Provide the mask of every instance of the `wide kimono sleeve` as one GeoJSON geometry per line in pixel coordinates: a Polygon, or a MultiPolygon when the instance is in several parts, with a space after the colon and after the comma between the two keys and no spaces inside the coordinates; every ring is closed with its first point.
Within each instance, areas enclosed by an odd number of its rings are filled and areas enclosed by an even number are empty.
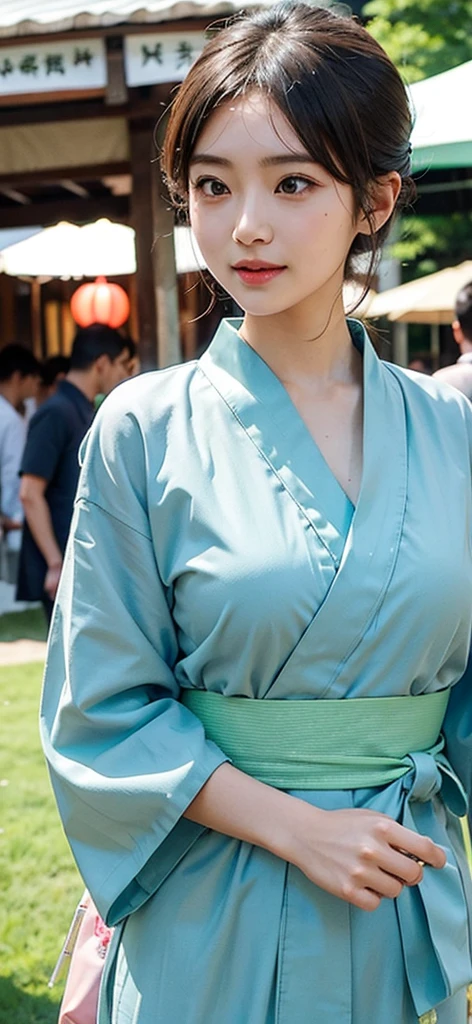
{"type": "Polygon", "coordinates": [[[50,636],[41,708],[42,740],[63,825],[79,869],[103,917],[113,925],[145,901],[205,829],[181,816],[207,780],[226,757],[206,736],[198,719],[179,703],[179,689],[172,671],[179,652],[170,609],[172,598],[161,582],[150,530],[147,502],[147,474],[153,470],[142,429],[135,415],[126,408],[127,383],[105,402],[86,440],[82,473],[50,636]]]}
{"type": "Polygon", "coordinates": [[[469,827],[472,835],[472,653],[470,653],[466,670],[462,678],[452,689],[443,729],[446,741],[446,752],[451,765],[461,781],[467,796],[469,827]]]}
{"type": "MultiPolygon", "coordinates": [[[[443,728],[443,732],[446,740],[446,753],[451,764],[461,781],[467,795],[469,828],[472,834],[472,644],[469,644],[469,656],[464,673],[458,682],[452,688],[443,728]]],[[[460,395],[461,408],[467,431],[469,451],[469,475],[472,479],[472,408],[470,402],[460,395]]],[[[472,522],[468,521],[465,544],[472,548],[472,522]]],[[[456,397],[456,401],[459,396],[455,389],[449,389],[456,397]]]]}

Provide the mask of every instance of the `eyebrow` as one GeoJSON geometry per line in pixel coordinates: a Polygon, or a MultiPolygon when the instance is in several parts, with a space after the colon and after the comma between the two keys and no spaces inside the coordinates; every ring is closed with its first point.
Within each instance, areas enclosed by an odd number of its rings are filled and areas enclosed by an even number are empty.
{"type": "MultiPolygon", "coordinates": [[[[264,157],[260,162],[260,167],[266,167],[275,166],[292,163],[312,164],[316,162],[308,153],[293,153],[283,154],[264,157]]],[[[232,167],[232,162],[225,158],[216,155],[201,153],[195,153],[190,160],[190,166],[203,163],[217,166],[228,167],[232,167]]]]}

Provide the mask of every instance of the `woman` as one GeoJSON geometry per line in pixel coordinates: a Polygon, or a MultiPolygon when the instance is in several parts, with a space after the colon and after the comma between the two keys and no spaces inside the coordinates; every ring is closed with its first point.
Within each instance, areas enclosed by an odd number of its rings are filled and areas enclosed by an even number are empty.
{"type": "Polygon", "coordinates": [[[128,382],[106,401],[86,443],[74,524],[52,632],[43,702],[43,735],[61,815],[81,872],[107,922],[119,925],[101,996],[100,1021],[111,1024],[335,1024],[458,1024],[466,1019],[466,985],[472,979],[465,890],[467,873],[459,824],[470,782],[469,706],[465,676],[471,624],[470,475],[471,414],[460,394],[378,360],[362,325],[344,318],[341,287],[357,253],[377,252],[395,210],[411,197],[408,105],[400,78],[382,50],[360,26],[321,9],[284,5],[236,22],[214,38],[189,73],[171,112],[163,160],[171,191],[188,215],[211,272],[246,312],[242,321],[224,321],[202,360],[128,382]]]}

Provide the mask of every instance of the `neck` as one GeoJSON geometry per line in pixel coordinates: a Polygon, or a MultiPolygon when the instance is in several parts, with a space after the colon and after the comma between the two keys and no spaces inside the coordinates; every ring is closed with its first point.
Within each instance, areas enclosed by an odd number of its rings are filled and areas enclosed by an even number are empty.
{"type": "Polygon", "coordinates": [[[18,388],[13,381],[0,381],[0,395],[12,405],[16,409],[22,399],[18,388]]]}
{"type": "Polygon", "coordinates": [[[76,387],[87,397],[90,402],[93,402],[98,392],[94,373],[89,371],[70,370],[65,379],[76,387]]]}
{"type": "Polygon", "coordinates": [[[342,295],[338,295],[327,307],[313,310],[313,304],[303,304],[273,316],[259,317],[246,313],[241,330],[242,337],[264,360],[285,384],[297,384],[308,379],[314,387],[323,388],[332,383],[348,383],[358,378],[360,357],[353,345],[347,325],[343,306],[342,295]]]}
{"type": "Polygon", "coordinates": [[[463,339],[459,346],[461,355],[472,353],[472,342],[467,339],[463,339]]]}

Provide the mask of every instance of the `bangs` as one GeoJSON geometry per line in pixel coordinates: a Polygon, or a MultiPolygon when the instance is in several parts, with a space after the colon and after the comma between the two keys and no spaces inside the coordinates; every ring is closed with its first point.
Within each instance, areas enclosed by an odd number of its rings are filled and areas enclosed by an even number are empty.
{"type": "Polygon", "coordinates": [[[411,113],[403,81],[384,50],[357,21],[338,15],[331,10],[302,3],[282,3],[248,17],[241,17],[224,26],[210,41],[188,73],[172,105],[160,164],[173,202],[186,217],[190,160],[199,136],[213,114],[223,103],[245,97],[256,91],[265,96],[284,117],[313,161],[323,167],[334,179],[352,188],[356,212],[363,211],[371,228],[370,233],[358,232],[348,259],[370,252],[372,268],[392,219],[377,231],[372,218],[373,200],[378,179],[395,171],[402,181],[396,211],[406,208],[416,194],[411,175],[411,113]]]}
{"type": "Polygon", "coordinates": [[[354,72],[363,81],[361,63],[367,59],[361,55],[350,56],[348,70],[345,58],[333,49],[328,56],[314,47],[275,33],[254,51],[254,41],[243,44],[236,38],[215,52],[210,45],[200,59],[200,81],[206,84],[196,95],[188,78],[181,86],[178,99],[186,111],[179,126],[180,144],[173,148],[173,166],[163,166],[174,195],[178,191],[181,197],[187,192],[190,158],[199,136],[212,114],[224,103],[247,96],[256,91],[266,95],[279,109],[312,159],[340,182],[351,185],[357,195],[367,175],[375,177],[376,169],[372,166],[362,127],[362,110],[358,109],[359,95],[354,102],[349,86],[354,72]],[[186,92],[192,95],[191,102],[187,103],[186,92]],[[346,69],[350,80],[345,83],[346,69]]]}

